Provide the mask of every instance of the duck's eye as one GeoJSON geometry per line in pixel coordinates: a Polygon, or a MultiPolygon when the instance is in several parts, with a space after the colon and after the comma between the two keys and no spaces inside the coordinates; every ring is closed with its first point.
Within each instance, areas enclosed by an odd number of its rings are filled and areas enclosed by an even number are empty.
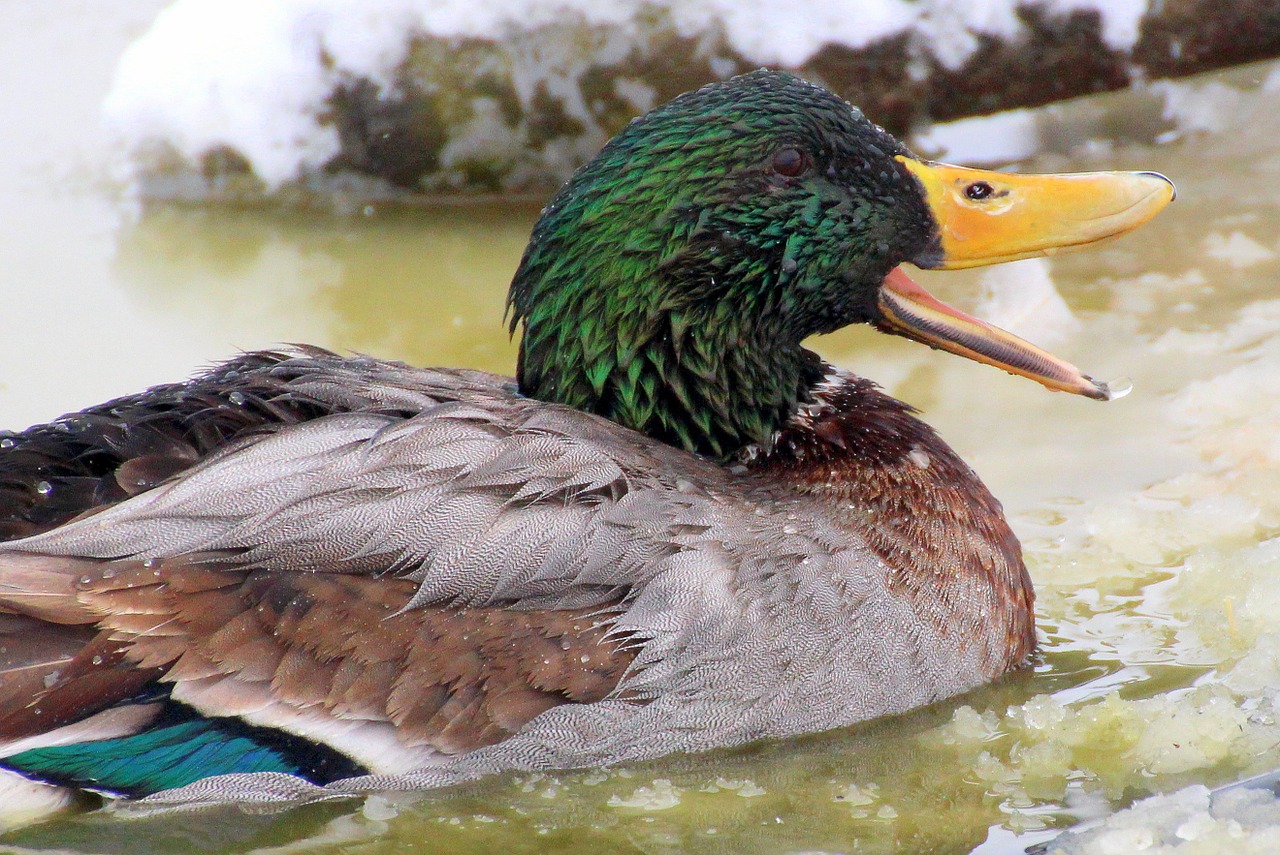
{"type": "Polygon", "coordinates": [[[775,152],[772,159],[772,168],[777,174],[789,177],[797,177],[805,173],[811,167],[811,161],[807,153],[793,146],[785,146],[775,152]]]}
{"type": "Polygon", "coordinates": [[[978,201],[984,200],[990,197],[994,192],[994,188],[988,183],[984,181],[979,181],[967,185],[964,192],[967,198],[971,200],[978,201]]]}

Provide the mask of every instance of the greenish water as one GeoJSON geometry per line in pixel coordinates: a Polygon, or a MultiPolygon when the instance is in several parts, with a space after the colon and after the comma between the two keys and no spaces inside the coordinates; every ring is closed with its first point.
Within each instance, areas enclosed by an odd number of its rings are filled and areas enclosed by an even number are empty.
{"type": "MultiPolygon", "coordinates": [[[[957,853],[1109,812],[1143,795],[1198,782],[1213,785],[1280,765],[1273,686],[1280,685],[1280,643],[1271,626],[1280,595],[1280,417],[1280,311],[1275,286],[1280,269],[1280,133],[1273,68],[1264,65],[1148,93],[1094,100],[1079,108],[1124,130],[1124,116],[1182,110],[1164,125],[1195,129],[1158,144],[1132,133],[1025,164],[1039,170],[1138,168],[1164,171],[1179,184],[1177,204],[1141,232],[1097,249],[993,275],[978,271],[922,277],[939,296],[1022,333],[1101,377],[1130,376],[1135,392],[1110,405],[1049,393],[1032,383],[864,329],[848,330],[813,343],[831,360],[872,378],[917,406],[999,495],[1025,544],[1039,595],[1043,658],[1034,670],[927,710],[834,733],[609,771],[506,777],[451,791],[338,803],[275,815],[225,811],[137,818],[102,811],[10,831],[0,848],[118,852],[494,852],[957,853]]],[[[0,345],[0,427],[14,428],[189,372],[238,350],[299,341],[427,363],[509,371],[514,352],[502,321],[504,293],[537,208],[359,208],[354,214],[166,207],[141,210],[121,200],[94,113],[115,56],[158,4],[133,2],[112,10],[60,1],[43,14],[0,6],[0,63],[31,75],[27,89],[0,89],[5,108],[34,132],[0,139],[0,290],[7,305],[0,345]],[[82,56],[77,67],[52,61],[55,50],[82,56]]],[[[1070,107],[1053,120],[1072,126],[1070,107]]]]}

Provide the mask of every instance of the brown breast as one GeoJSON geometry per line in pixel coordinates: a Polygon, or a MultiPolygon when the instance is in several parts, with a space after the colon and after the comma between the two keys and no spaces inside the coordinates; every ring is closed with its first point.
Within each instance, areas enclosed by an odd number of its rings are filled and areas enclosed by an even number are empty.
{"type": "Polygon", "coordinates": [[[959,645],[985,644],[984,659],[992,678],[1024,662],[1034,649],[1033,591],[1017,539],[1004,519],[1002,508],[970,468],[907,405],[882,393],[872,382],[857,377],[838,375],[815,390],[815,402],[802,410],[777,437],[771,448],[751,456],[750,469],[769,481],[785,480],[791,488],[828,499],[834,515],[859,535],[892,570],[892,584],[921,615],[959,645]]]}

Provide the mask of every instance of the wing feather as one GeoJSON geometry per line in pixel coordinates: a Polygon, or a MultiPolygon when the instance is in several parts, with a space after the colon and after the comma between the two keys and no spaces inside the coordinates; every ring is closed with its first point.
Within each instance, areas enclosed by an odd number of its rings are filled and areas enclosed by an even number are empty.
{"type": "Polygon", "coordinates": [[[725,477],[718,468],[585,414],[565,409],[512,398],[479,403],[444,402],[411,417],[370,413],[345,413],[318,418],[220,451],[168,483],[57,530],[7,544],[10,551],[72,557],[161,560],[209,553],[222,563],[278,570],[403,576],[419,583],[410,607],[445,602],[472,604],[516,603],[529,596],[545,607],[560,597],[577,608],[597,603],[662,571],[693,531],[703,531],[725,477]]]}

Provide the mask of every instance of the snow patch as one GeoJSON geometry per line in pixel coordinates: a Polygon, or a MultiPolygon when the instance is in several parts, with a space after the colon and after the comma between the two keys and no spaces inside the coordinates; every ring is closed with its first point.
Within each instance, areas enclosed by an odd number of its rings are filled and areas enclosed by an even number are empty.
{"type": "MultiPolygon", "coordinates": [[[[678,34],[690,38],[720,29],[733,49],[752,63],[798,67],[829,43],[858,48],[907,31],[915,32],[918,44],[952,69],[961,67],[978,47],[978,33],[1014,40],[1022,34],[1017,0],[983,0],[962,4],[947,0],[867,0],[854,6],[839,0],[817,0],[799,16],[791,6],[758,0],[693,0],[686,2],[639,0],[600,4],[597,0],[516,0],[506,3],[479,3],[469,0],[287,0],[266,4],[245,0],[177,0],[157,17],[152,27],[123,56],[104,109],[107,122],[133,153],[165,146],[191,164],[209,152],[226,146],[247,158],[257,176],[271,189],[320,168],[340,150],[336,131],[325,119],[327,99],[341,82],[367,78],[389,93],[413,38],[423,34],[449,38],[502,38],[573,18],[589,24],[622,27],[657,7],[666,10],[678,34]]],[[[1107,44],[1123,51],[1134,44],[1147,0],[1051,0],[1052,12],[1097,11],[1107,44]]],[[[580,66],[584,74],[595,61],[584,54],[580,66]]],[[[525,98],[534,86],[519,85],[525,98]]],[[[643,92],[626,93],[643,102],[643,92]]]]}

